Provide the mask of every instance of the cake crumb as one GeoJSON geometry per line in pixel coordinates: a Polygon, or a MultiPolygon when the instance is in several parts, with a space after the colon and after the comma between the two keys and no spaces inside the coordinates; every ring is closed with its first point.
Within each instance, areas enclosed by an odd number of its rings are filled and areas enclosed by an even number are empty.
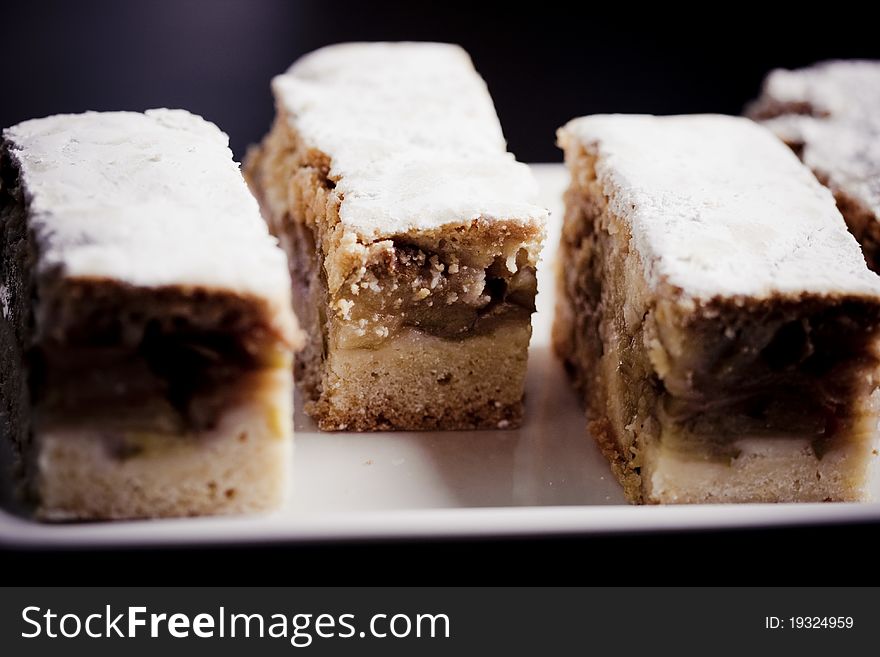
{"type": "Polygon", "coordinates": [[[2,313],[4,318],[8,319],[10,316],[10,296],[9,291],[6,285],[0,285],[0,304],[2,304],[2,313]]]}
{"type": "Polygon", "coordinates": [[[340,299],[336,304],[340,314],[344,320],[351,320],[351,310],[354,305],[353,301],[346,299],[340,299]]]}

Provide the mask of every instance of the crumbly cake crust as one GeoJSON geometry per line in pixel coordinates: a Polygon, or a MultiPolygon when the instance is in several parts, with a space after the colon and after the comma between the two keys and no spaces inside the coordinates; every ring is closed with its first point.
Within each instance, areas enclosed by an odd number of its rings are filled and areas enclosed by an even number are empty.
{"type": "Polygon", "coordinates": [[[67,115],[29,121],[3,131],[0,198],[3,316],[1,329],[4,413],[20,456],[24,488],[41,516],[47,519],[149,517],[263,510],[277,506],[287,485],[292,424],[292,351],[302,340],[292,311],[285,256],[267,230],[226,145],[226,137],[214,126],[183,111],[155,110],[150,112],[67,115]]]}
{"type": "Polygon", "coordinates": [[[269,512],[283,505],[290,493],[290,468],[293,445],[285,429],[286,417],[292,417],[293,385],[287,369],[277,369],[266,373],[252,384],[261,386],[265,399],[244,400],[231,406],[215,427],[180,435],[131,431],[121,434],[81,427],[50,427],[36,435],[37,457],[32,492],[36,494],[36,516],[49,521],[149,518],[269,512]],[[265,398],[272,398],[277,406],[272,413],[267,414],[265,398]]]}
{"type": "Polygon", "coordinates": [[[323,49],[304,58],[273,82],[279,112],[269,136],[246,158],[245,173],[263,208],[265,218],[290,256],[295,308],[308,333],[308,344],[297,357],[296,376],[309,398],[306,408],[323,430],[448,429],[509,427],[520,422],[526,355],[535,290],[534,273],[543,239],[546,211],[527,202],[536,188],[530,173],[507,153],[486,87],[461,49],[440,44],[354,44],[323,49]]]}
{"type": "Polygon", "coordinates": [[[746,109],[746,114],[766,126],[792,147],[819,179],[831,189],[851,230],[863,247],[869,266],[876,271],[880,265],[880,138],[880,62],[852,60],[823,62],[800,70],[774,70],[765,79],[761,96],[746,109]]]}
{"type": "MultiPolygon", "coordinates": [[[[867,270],[830,197],[816,182],[778,141],[738,120],[713,122],[706,117],[647,118],[626,116],[576,120],[579,130],[562,129],[560,137],[572,175],[559,258],[559,299],[552,341],[586,400],[589,428],[633,502],[815,501],[875,499],[877,491],[877,343],[880,326],[880,291],[876,275],[867,270]],[[771,262],[772,248],[758,251],[747,266],[766,273],[763,282],[751,272],[740,281],[702,271],[713,267],[703,252],[713,227],[694,227],[694,238],[683,244],[666,240],[689,223],[713,222],[717,230],[755,221],[750,231],[731,231],[728,250],[736,255],[743,242],[754,247],[762,215],[766,224],[763,245],[808,244],[807,253],[788,254],[795,262],[771,262]],[[776,212],[764,215],[748,181],[732,176],[720,153],[702,159],[703,188],[686,174],[692,165],[679,162],[682,152],[693,159],[700,149],[686,143],[696,135],[700,144],[718,144],[728,139],[747,149],[736,165],[757,176],[754,185],[762,185],[762,164],[749,158],[757,153],[768,167],[793,170],[789,186],[773,178],[774,187],[787,190],[788,203],[768,192],[764,197],[776,212]],[[842,274],[805,277],[799,290],[786,278],[813,258],[829,257],[828,250],[843,258],[842,274]],[[716,200],[709,208],[697,201],[709,185],[716,200]],[[634,163],[628,138],[640,140],[639,161],[634,163]],[[808,222],[787,221],[783,211],[798,216],[812,212],[808,222]],[[783,225],[789,235],[777,235],[783,225]]],[[[728,256],[715,253],[723,269],[728,256]]]]}

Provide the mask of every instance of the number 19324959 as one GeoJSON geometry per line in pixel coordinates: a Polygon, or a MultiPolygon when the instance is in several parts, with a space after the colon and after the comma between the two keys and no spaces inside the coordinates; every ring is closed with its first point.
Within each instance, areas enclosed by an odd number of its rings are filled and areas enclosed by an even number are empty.
{"type": "Polygon", "coordinates": [[[765,616],[765,629],[852,629],[854,625],[854,619],[849,616],[792,616],[787,618],[783,618],[775,616],[765,616]]]}

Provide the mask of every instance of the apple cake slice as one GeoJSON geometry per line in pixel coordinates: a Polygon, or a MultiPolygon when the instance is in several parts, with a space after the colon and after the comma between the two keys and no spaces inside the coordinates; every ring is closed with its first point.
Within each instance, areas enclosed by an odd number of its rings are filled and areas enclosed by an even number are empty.
{"type": "Polygon", "coordinates": [[[226,136],[215,126],[185,111],[161,109],[142,113],[117,112],[62,115],[27,121],[4,130],[0,161],[0,225],[2,229],[0,276],[3,411],[6,427],[18,449],[26,491],[35,502],[38,515],[47,519],[103,519],[247,512],[277,507],[288,485],[292,432],[292,350],[301,340],[290,305],[290,283],[284,253],[269,233],[228,149],[226,136]]]}
{"type": "Polygon", "coordinates": [[[538,190],[529,169],[508,153],[488,90],[464,51],[452,45],[425,43],[374,43],[331,46],[305,56],[272,82],[278,113],[269,135],[246,159],[245,172],[271,228],[289,254],[295,309],[308,335],[308,343],[296,360],[296,376],[309,398],[306,409],[324,430],[512,428],[521,421],[524,380],[536,286],[535,272],[545,229],[546,210],[531,204],[538,190]]]}
{"type": "Polygon", "coordinates": [[[830,194],[788,148],[765,129],[747,119],[714,115],[665,117],[613,115],[576,118],[558,132],[571,173],[560,253],[559,297],[553,343],[586,398],[590,428],[633,502],[760,502],[866,500],[878,498],[878,330],[880,326],[880,278],[868,269],[830,194]]]}

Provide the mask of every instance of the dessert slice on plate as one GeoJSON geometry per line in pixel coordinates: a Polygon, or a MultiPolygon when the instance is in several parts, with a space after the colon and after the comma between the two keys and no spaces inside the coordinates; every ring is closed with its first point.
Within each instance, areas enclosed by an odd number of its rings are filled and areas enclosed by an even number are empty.
{"type": "Polygon", "coordinates": [[[292,351],[301,339],[290,306],[290,286],[285,256],[269,233],[229,151],[226,136],[214,125],[181,110],[153,110],[143,113],[116,112],[63,115],[28,121],[3,131],[0,198],[2,322],[2,389],[7,427],[21,457],[26,489],[35,499],[38,515],[48,519],[102,519],[228,513],[269,509],[280,505],[288,483],[292,434],[292,351]]]}
{"type": "Polygon", "coordinates": [[[775,70],[766,78],[760,98],[747,108],[748,115],[768,127],[793,148],[821,181],[831,189],[850,229],[862,246],[869,266],[876,271],[880,270],[880,61],[855,61],[827,61],[801,70],[775,70]]]}
{"type": "Polygon", "coordinates": [[[880,277],[869,271],[830,194],[788,148],[768,131],[747,119],[711,115],[666,117],[616,115],[575,119],[558,132],[571,174],[560,255],[559,297],[553,343],[586,398],[590,427],[633,502],[724,502],[868,500],[878,498],[878,330],[880,326],[880,277]]]}
{"type": "Polygon", "coordinates": [[[531,203],[538,190],[529,169],[508,153],[490,96],[465,52],[452,45],[425,43],[374,43],[331,46],[306,56],[273,81],[278,116],[269,135],[248,157],[244,172],[261,203],[266,220],[289,254],[296,310],[308,333],[307,347],[297,356],[296,374],[310,400],[305,408],[323,430],[512,428],[521,421],[524,378],[536,287],[535,272],[545,228],[546,210],[531,203]]]}

